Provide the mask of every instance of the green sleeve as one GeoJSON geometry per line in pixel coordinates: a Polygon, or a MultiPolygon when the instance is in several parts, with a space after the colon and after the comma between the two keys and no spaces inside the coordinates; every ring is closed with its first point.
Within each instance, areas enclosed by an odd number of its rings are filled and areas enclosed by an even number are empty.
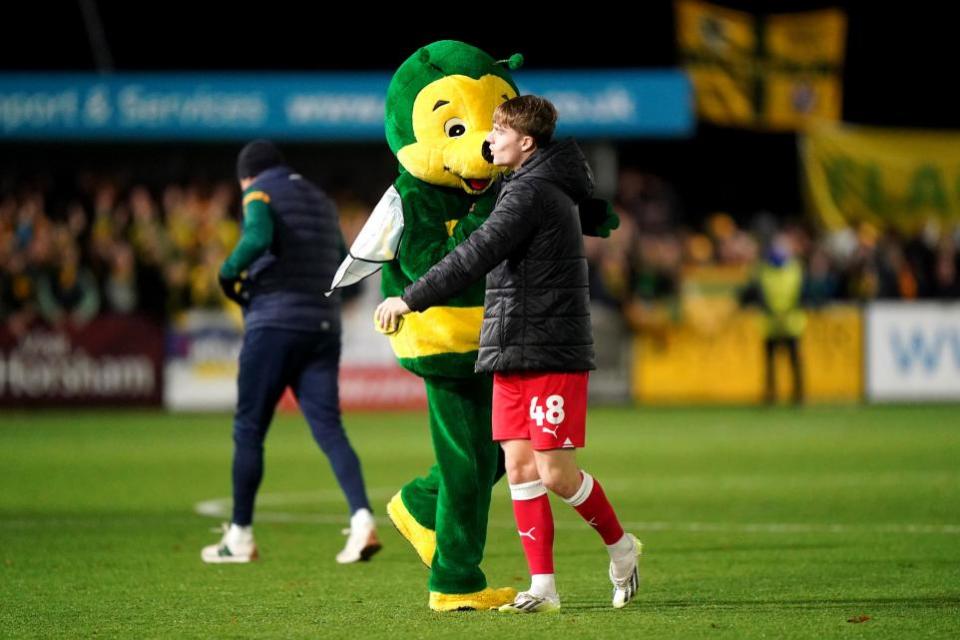
{"type": "Polygon", "coordinates": [[[274,224],[272,211],[267,201],[263,199],[249,199],[244,206],[244,220],[241,238],[232,252],[226,260],[220,270],[220,275],[227,278],[235,278],[270,247],[273,239],[274,224]]]}

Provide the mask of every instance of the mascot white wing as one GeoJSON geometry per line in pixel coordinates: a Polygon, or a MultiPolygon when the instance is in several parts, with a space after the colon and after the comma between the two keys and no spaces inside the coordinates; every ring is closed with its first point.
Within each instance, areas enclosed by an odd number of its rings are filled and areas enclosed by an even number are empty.
{"type": "Polygon", "coordinates": [[[350,248],[347,256],[339,267],[326,295],[330,295],[335,289],[353,285],[380,270],[383,264],[396,258],[404,227],[401,195],[393,185],[383,195],[350,248]]]}

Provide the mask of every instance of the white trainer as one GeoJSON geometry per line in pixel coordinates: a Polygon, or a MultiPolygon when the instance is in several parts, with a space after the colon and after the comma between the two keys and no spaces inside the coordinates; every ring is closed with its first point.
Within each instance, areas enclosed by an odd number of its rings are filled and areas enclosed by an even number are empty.
{"type": "Polygon", "coordinates": [[[336,561],[341,564],[347,564],[362,561],[367,561],[382,548],[376,533],[375,521],[370,511],[366,509],[359,509],[350,519],[350,528],[342,530],[348,537],[345,546],[336,556],[336,561]]]}
{"type": "Polygon", "coordinates": [[[223,535],[219,543],[204,547],[201,552],[201,558],[206,563],[248,563],[258,559],[258,552],[253,538],[252,527],[243,527],[233,524],[223,523],[222,527],[223,535]]]}
{"type": "Polygon", "coordinates": [[[622,608],[631,601],[636,594],[639,586],[638,560],[642,552],[642,543],[632,534],[627,534],[633,543],[635,552],[629,557],[632,561],[630,565],[618,571],[611,560],[609,568],[609,576],[613,586],[612,604],[614,608],[622,608]]]}
{"type": "Polygon", "coordinates": [[[518,592],[515,598],[514,602],[505,604],[499,607],[499,612],[512,613],[545,613],[558,611],[560,608],[560,600],[534,594],[528,591],[518,592]]]}

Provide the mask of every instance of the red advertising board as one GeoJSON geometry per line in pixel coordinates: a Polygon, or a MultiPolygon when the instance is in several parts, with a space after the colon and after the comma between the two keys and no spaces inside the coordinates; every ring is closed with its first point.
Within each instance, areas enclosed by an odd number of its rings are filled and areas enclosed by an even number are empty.
{"type": "Polygon", "coordinates": [[[162,325],[138,317],[117,315],[103,315],[80,327],[67,326],[55,328],[37,323],[21,334],[12,334],[8,327],[0,326],[0,407],[130,406],[158,406],[162,403],[163,380],[164,332],[162,325]]]}

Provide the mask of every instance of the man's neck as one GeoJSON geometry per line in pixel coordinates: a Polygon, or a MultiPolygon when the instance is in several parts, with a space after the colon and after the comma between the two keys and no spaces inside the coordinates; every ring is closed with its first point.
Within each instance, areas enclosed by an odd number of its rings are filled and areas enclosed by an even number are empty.
{"type": "Polygon", "coordinates": [[[537,149],[536,147],[527,152],[523,152],[516,166],[512,166],[510,167],[512,171],[516,171],[520,169],[525,162],[531,157],[533,156],[537,149]]]}

